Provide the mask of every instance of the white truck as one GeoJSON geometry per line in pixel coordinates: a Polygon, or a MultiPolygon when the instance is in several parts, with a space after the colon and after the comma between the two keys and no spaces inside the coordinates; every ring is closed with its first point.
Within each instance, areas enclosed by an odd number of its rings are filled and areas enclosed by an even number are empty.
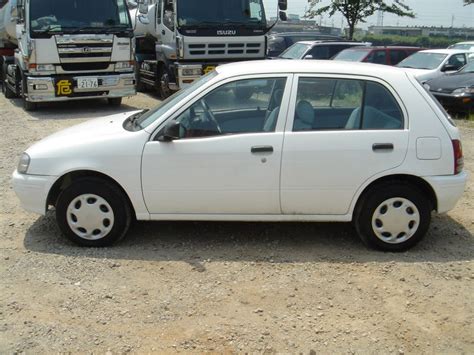
{"type": "Polygon", "coordinates": [[[123,97],[136,95],[133,50],[134,45],[133,30],[126,0],[0,0],[0,61],[2,89],[7,98],[18,96],[22,98],[25,110],[34,110],[39,102],[44,102],[99,98],[106,98],[111,105],[120,105],[123,97]]]}
{"type": "MultiPolygon", "coordinates": [[[[137,87],[139,91],[149,87],[158,91],[163,98],[191,83],[199,77],[221,64],[238,61],[264,59],[267,51],[267,33],[273,28],[267,24],[263,0],[152,0],[153,4],[149,4],[147,0],[139,0],[131,10],[132,20],[134,24],[136,40],[136,61],[137,87]]],[[[278,5],[280,19],[286,20],[287,0],[279,0],[278,5]]]]}

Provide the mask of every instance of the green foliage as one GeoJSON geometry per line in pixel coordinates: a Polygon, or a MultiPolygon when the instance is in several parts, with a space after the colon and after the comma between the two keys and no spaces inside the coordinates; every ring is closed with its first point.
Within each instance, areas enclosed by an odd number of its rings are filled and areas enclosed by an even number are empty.
{"type": "Polygon", "coordinates": [[[365,22],[366,18],[372,15],[377,11],[380,10],[400,16],[405,16],[415,18],[414,14],[408,5],[404,4],[404,0],[393,0],[389,1],[385,0],[332,0],[330,5],[320,6],[320,5],[323,0],[309,0],[310,4],[310,8],[306,14],[306,18],[314,18],[317,16],[327,13],[332,16],[337,12],[341,13],[346,19],[349,29],[349,39],[353,38],[355,26],[360,22],[365,22]]]}
{"type": "Polygon", "coordinates": [[[460,42],[465,41],[465,38],[456,38],[425,36],[414,36],[412,37],[408,36],[386,35],[368,35],[357,39],[360,40],[370,42],[374,45],[377,46],[400,45],[405,46],[414,46],[426,48],[446,48],[451,45],[460,42]]]}

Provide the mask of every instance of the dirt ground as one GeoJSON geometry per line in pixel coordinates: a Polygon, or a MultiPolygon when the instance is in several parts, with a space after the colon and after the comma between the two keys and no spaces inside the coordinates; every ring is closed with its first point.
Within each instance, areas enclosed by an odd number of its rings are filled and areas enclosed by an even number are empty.
{"type": "MultiPolygon", "coordinates": [[[[427,238],[411,251],[399,254],[375,252],[364,248],[349,224],[205,223],[184,222],[138,223],[123,242],[112,248],[86,249],[74,246],[61,236],[51,211],[45,218],[22,211],[11,187],[10,178],[21,152],[34,142],[56,131],[94,117],[155,105],[159,101],[151,95],[141,95],[127,100],[120,110],[110,108],[102,101],[48,105],[31,114],[24,112],[19,100],[0,100],[0,353],[127,353],[179,352],[324,353],[466,353],[474,353],[474,262],[474,185],[472,177],[465,194],[455,210],[446,215],[435,216],[427,238]]],[[[466,169],[474,173],[474,122],[459,122],[463,137],[466,169]]]]}

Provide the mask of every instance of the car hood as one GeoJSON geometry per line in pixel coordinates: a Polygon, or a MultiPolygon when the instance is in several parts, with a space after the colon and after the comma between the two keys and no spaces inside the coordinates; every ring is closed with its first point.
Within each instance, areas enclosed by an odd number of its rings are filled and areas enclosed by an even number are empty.
{"type": "Polygon", "coordinates": [[[36,155],[53,150],[59,150],[72,147],[79,145],[86,145],[94,142],[106,140],[111,137],[116,137],[120,135],[132,134],[123,128],[123,123],[125,119],[140,111],[132,111],[103,117],[91,120],[60,131],[45,138],[28,148],[26,152],[31,155],[36,155]]]}
{"type": "Polygon", "coordinates": [[[424,81],[429,80],[439,76],[439,74],[436,69],[423,69],[407,68],[403,68],[406,72],[411,73],[417,80],[421,82],[426,82],[424,81]]]}
{"type": "Polygon", "coordinates": [[[452,91],[459,88],[468,87],[474,87],[474,73],[454,73],[456,74],[445,75],[445,76],[428,81],[427,83],[432,91],[441,89],[448,90],[452,91]]]}

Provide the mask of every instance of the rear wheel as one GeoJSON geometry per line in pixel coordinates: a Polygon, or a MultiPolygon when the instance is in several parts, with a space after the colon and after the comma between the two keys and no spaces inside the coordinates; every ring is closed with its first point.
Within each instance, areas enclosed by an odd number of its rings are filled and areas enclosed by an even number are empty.
{"type": "Polygon", "coordinates": [[[431,206],[428,197],[423,195],[421,191],[412,185],[401,183],[387,183],[376,187],[367,192],[360,202],[356,211],[354,224],[359,235],[363,242],[370,247],[387,251],[404,251],[416,245],[424,236],[428,230],[431,218],[431,206]]]}
{"type": "Polygon", "coordinates": [[[162,99],[165,99],[172,95],[172,90],[169,88],[170,78],[168,70],[163,66],[161,66],[159,70],[159,79],[158,88],[159,94],[162,99]]]}
{"type": "Polygon", "coordinates": [[[74,182],[60,194],[56,206],[56,218],[59,226],[63,233],[72,241],[82,246],[95,247],[101,247],[108,246],[118,241],[125,235],[129,228],[131,221],[131,210],[128,202],[122,191],[117,187],[104,180],[95,178],[84,178],[74,182]]]}

